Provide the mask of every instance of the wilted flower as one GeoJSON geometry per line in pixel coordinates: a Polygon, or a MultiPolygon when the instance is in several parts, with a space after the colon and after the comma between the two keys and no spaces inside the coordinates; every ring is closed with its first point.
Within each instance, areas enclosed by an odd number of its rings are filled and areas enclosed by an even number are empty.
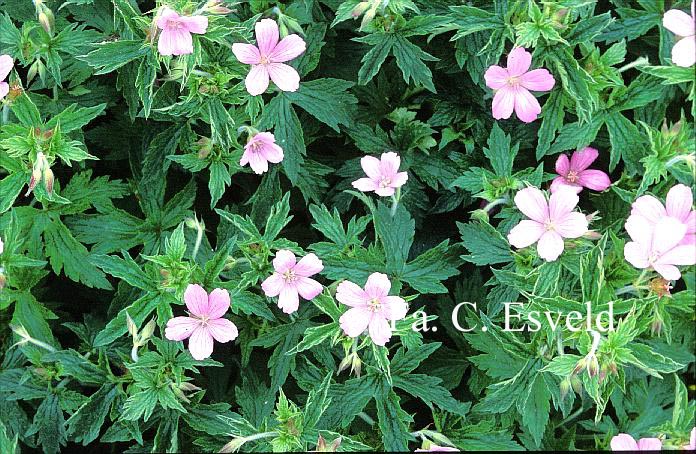
{"type": "Polygon", "coordinates": [[[361,158],[361,166],[368,178],[360,178],[352,183],[353,187],[361,191],[366,192],[372,191],[381,196],[390,196],[394,195],[396,189],[404,185],[408,178],[407,172],[399,172],[400,158],[397,153],[391,152],[381,154],[381,159],[371,156],[365,156],[361,158]]]}
{"type": "Polygon", "coordinates": [[[541,111],[541,107],[530,91],[550,91],[555,84],[555,80],[548,70],[542,68],[528,71],[531,64],[532,55],[523,48],[519,47],[512,50],[507,57],[507,69],[496,65],[489,67],[484,76],[487,87],[496,90],[492,106],[492,112],[495,119],[508,119],[514,110],[520,120],[526,123],[533,122],[541,111]]]}
{"type": "Polygon", "coordinates": [[[156,19],[157,27],[162,30],[159,37],[158,44],[158,50],[161,55],[172,56],[188,55],[193,53],[193,44],[192,33],[197,34],[204,34],[208,26],[208,18],[204,16],[181,16],[171,8],[164,6],[156,19]]]}
{"type": "Polygon", "coordinates": [[[9,84],[5,80],[11,71],[13,67],[13,59],[8,55],[0,55],[0,100],[4,98],[8,94],[10,89],[9,84]]]}
{"type": "Polygon", "coordinates": [[[288,250],[281,250],[276,253],[273,263],[275,272],[262,283],[262,288],[267,297],[278,297],[278,305],[285,313],[290,314],[298,310],[299,306],[299,296],[310,301],[322,292],[322,285],[310,277],[322,271],[324,267],[320,259],[312,252],[296,262],[295,254],[288,250]]]}
{"type": "Polygon", "coordinates": [[[682,10],[672,9],[664,13],[663,26],[672,32],[680,38],[673,47],[671,55],[672,61],[675,65],[683,67],[690,67],[696,63],[696,2],[692,0],[691,7],[691,16],[682,10]]]}
{"type": "Polygon", "coordinates": [[[530,187],[518,191],[514,199],[519,210],[531,219],[522,221],[509,232],[508,237],[509,243],[517,248],[523,248],[538,242],[537,249],[540,257],[547,261],[555,261],[564,250],[564,238],[578,238],[588,231],[588,221],[582,213],[572,211],[580,200],[572,188],[561,188],[552,194],[548,202],[542,192],[538,188],[530,187]]]}
{"type": "Polygon", "coordinates": [[[696,211],[692,210],[693,200],[692,190],[688,186],[681,184],[677,184],[670,189],[667,195],[665,206],[655,197],[648,195],[639,197],[632,205],[631,216],[640,216],[640,221],[653,225],[656,225],[658,221],[666,217],[670,217],[675,219],[686,226],[686,231],[682,239],[679,244],[696,244],[696,211]]]}
{"type": "Polygon", "coordinates": [[[190,284],[184,294],[184,300],[190,315],[186,317],[176,317],[168,321],[165,331],[165,338],[176,341],[181,341],[190,337],[189,344],[189,349],[194,359],[201,360],[209,357],[213,351],[213,340],[224,343],[234,340],[238,335],[238,329],[232,322],[224,318],[224,315],[230,307],[230,297],[228,291],[223,289],[215,289],[209,295],[202,287],[196,284],[190,284]]]}
{"type": "Polygon", "coordinates": [[[264,93],[269,86],[269,77],[281,91],[296,91],[299,87],[300,76],[295,69],[283,63],[295,58],[304,52],[306,48],[305,42],[299,35],[291,34],[279,41],[279,30],[278,25],[273,19],[264,19],[256,23],[255,28],[256,32],[257,46],[243,43],[236,43],[232,44],[232,52],[241,63],[253,65],[245,80],[247,91],[253,96],[264,93]]]}
{"type": "Polygon", "coordinates": [[[344,281],[337,287],[336,299],[351,308],[340,317],[339,322],[341,327],[346,335],[354,338],[360,335],[367,329],[372,340],[377,346],[383,346],[391,339],[392,329],[389,322],[404,319],[408,310],[406,302],[398,296],[389,296],[388,293],[391,287],[391,283],[386,275],[381,273],[372,273],[367,280],[364,289],[351,281],[344,281]]]}
{"type": "Polygon", "coordinates": [[[569,160],[566,154],[559,155],[555,165],[556,173],[560,175],[554,179],[550,188],[551,192],[555,192],[561,186],[571,187],[578,193],[582,191],[583,187],[597,191],[603,191],[611,185],[611,181],[605,172],[587,168],[598,158],[598,150],[590,147],[586,147],[581,150],[574,152],[569,160]]]}
{"type": "Polygon", "coordinates": [[[661,440],[657,438],[645,438],[639,439],[637,443],[634,438],[629,434],[621,433],[611,439],[610,445],[612,451],[652,451],[661,450],[662,446],[661,440]]]}
{"type": "Polygon", "coordinates": [[[244,152],[240,161],[241,166],[249,165],[256,174],[261,174],[269,170],[268,163],[280,163],[284,157],[283,149],[275,143],[275,138],[273,134],[269,132],[260,132],[250,136],[247,143],[244,148],[244,152]]]}

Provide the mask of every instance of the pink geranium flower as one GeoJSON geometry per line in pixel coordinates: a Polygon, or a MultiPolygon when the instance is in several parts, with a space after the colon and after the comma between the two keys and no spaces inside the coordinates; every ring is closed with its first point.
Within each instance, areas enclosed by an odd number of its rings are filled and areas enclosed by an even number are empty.
{"type": "Polygon", "coordinates": [[[626,260],[638,269],[645,269],[652,268],[667,280],[677,280],[682,276],[676,265],[682,265],[686,266],[696,264],[696,244],[680,244],[687,231],[687,226],[671,216],[659,219],[655,224],[648,223],[644,217],[632,214],[626,221],[625,228],[633,241],[625,244],[624,253],[626,260]]]}
{"type": "Polygon", "coordinates": [[[611,449],[613,451],[650,451],[661,450],[662,446],[661,440],[657,438],[643,438],[637,441],[629,434],[622,433],[613,437],[610,443],[611,449]]]}
{"type": "Polygon", "coordinates": [[[493,100],[492,111],[494,119],[509,119],[514,109],[518,118],[526,123],[533,122],[541,111],[541,107],[530,91],[549,91],[554,87],[555,80],[548,70],[542,68],[528,71],[531,64],[532,55],[523,48],[519,47],[512,50],[507,57],[507,69],[496,65],[489,67],[484,76],[487,87],[496,90],[493,100]]]}
{"type": "Polygon", "coordinates": [[[249,165],[256,174],[261,174],[269,170],[268,163],[280,163],[284,157],[283,149],[275,143],[275,138],[273,134],[269,132],[260,132],[250,137],[244,148],[244,152],[240,161],[241,166],[249,165]]]}
{"type": "Polygon", "coordinates": [[[696,427],[694,427],[691,432],[690,435],[690,442],[688,445],[684,445],[682,449],[687,450],[696,450],[696,427]]]}
{"type": "Polygon", "coordinates": [[[416,449],[415,452],[460,452],[459,449],[452,447],[442,446],[436,445],[431,443],[428,449],[424,449],[420,448],[416,449]]]}
{"type": "Polygon", "coordinates": [[[666,198],[666,204],[664,205],[655,197],[648,195],[639,197],[632,205],[631,216],[639,216],[644,221],[654,226],[661,219],[667,217],[671,217],[677,220],[686,226],[686,233],[679,244],[696,244],[696,211],[692,210],[693,202],[693,196],[691,190],[687,185],[679,184],[672,187],[669,191],[666,198]]]}
{"type": "Polygon", "coordinates": [[[569,160],[567,154],[561,154],[556,161],[555,168],[559,176],[554,179],[550,188],[552,193],[556,191],[559,187],[571,187],[578,193],[582,191],[583,187],[597,191],[603,191],[608,188],[611,184],[609,177],[605,172],[587,168],[598,158],[598,150],[590,147],[586,147],[581,150],[574,152],[569,160]]]}
{"type": "Polygon", "coordinates": [[[692,1],[691,6],[691,16],[683,11],[675,9],[671,9],[664,14],[663,21],[663,26],[681,38],[677,42],[672,49],[671,59],[674,64],[678,66],[685,67],[693,66],[696,62],[696,2],[692,1]]]}
{"type": "Polygon", "coordinates": [[[380,160],[372,156],[364,156],[361,160],[361,165],[368,178],[361,178],[353,182],[352,186],[361,191],[366,192],[372,191],[381,196],[391,196],[395,193],[395,189],[400,187],[405,184],[408,178],[407,172],[398,172],[400,164],[400,157],[394,152],[382,153],[380,160]]]}
{"type": "Polygon", "coordinates": [[[197,34],[204,34],[208,26],[208,18],[204,16],[181,16],[171,8],[164,6],[156,20],[157,27],[161,30],[158,42],[158,50],[161,55],[172,56],[188,55],[193,53],[193,44],[192,33],[197,34]]]}
{"type": "Polygon", "coordinates": [[[406,302],[401,297],[388,295],[391,285],[387,275],[380,273],[374,273],[369,276],[364,289],[356,284],[349,281],[343,281],[336,289],[336,299],[351,308],[340,317],[339,322],[341,327],[346,335],[353,338],[357,337],[367,329],[372,340],[377,346],[384,346],[392,336],[392,328],[389,322],[404,319],[408,309],[406,302]]]}
{"type": "Polygon", "coordinates": [[[5,80],[11,71],[13,67],[13,59],[8,55],[0,55],[0,100],[4,98],[9,92],[9,84],[5,80]]]}
{"type": "Polygon", "coordinates": [[[275,272],[262,283],[262,288],[267,297],[279,296],[278,305],[285,313],[290,314],[298,310],[300,296],[306,300],[311,300],[321,293],[323,286],[310,277],[322,271],[324,267],[320,259],[312,252],[296,262],[295,254],[288,250],[281,250],[276,253],[273,263],[275,272]]]}
{"type": "Polygon", "coordinates": [[[223,317],[230,306],[230,297],[228,291],[223,289],[214,289],[209,296],[202,287],[192,283],[187,288],[184,294],[184,300],[190,315],[186,317],[176,317],[168,321],[165,330],[165,337],[170,340],[179,341],[189,338],[189,350],[194,359],[201,360],[209,357],[213,351],[213,341],[224,343],[234,340],[238,335],[238,329],[233,323],[223,317]]]}
{"type": "Polygon", "coordinates": [[[537,249],[540,257],[547,261],[555,261],[560,255],[564,249],[564,238],[578,238],[588,231],[588,222],[585,216],[581,213],[573,211],[579,201],[578,195],[571,188],[562,188],[553,193],[548,202],[542,192],[534,186],[520,190],[515,196],[514,201],[519,210],[531,219],[522,221],[509,232],[508,237],[509,243],[517,248],[523,248],[538,242],[537,249]]]}
{"type": "Polygon", "coordinates": [[[242,63],[253,65],[246,78],[245,83],[248,92],[253,96],[264,93],[268,87],[270,78],[280,90],[294,92],[299,88],[300,77],[296,70],[290,66],[283,63],[291,60],[302,54],[306,48],[305,42],[299,35],[291,34],[279,41],[279,29],[277,23],[271,19],[264,19],[256,23],[255,29],[258,47],[250,44],[240,43],[233,43],[232,50],[237,59],[242,63]]]}

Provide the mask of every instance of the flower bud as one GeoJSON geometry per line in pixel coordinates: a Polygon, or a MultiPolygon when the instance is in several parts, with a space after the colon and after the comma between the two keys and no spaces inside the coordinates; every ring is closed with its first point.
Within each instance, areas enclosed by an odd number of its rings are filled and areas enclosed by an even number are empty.
{"type": "Polygon", "coordinates": [[[362,1],[355,6],[351,12],[352,18],[356,18],[360,17],[363,13],[365,13],[370,6],[370,3],[366,1],[362,1]]]}
{"type": "Polygon", "coordinates": [[[6,277],[1,271],[0,274],[0,289],[1,291],[4,287],[6,283],[6,277]]]}
{"type": "Polygon", "coordinates": [[[315,452],[337,452],[342,440],[340,436],[332,442],[329,445],[320,433],[317,443],[317,446],[315,452]]]}
{"type": "Polygon", "coordinates": [[[32,171],[32,175],[29,183],[28,190],[25,196],[29,196],[36,186],[39,181],[41,181],[42,175],[42,173],[40,169],[35,166],[34,167],[32,171]]]}
{"type": "Polygon", "coordinates": [[[588,368],[587,366],[588,374],[591,378],[592,377],[596,376],[599,372],[599,364],[598,360],[596,356],[592,356],[592,357],[589,361],[588,368]]]}
{"type": "Polygon", "coordinates": [[[203,389],[199,387],[188,382],[184,382],[179,385],[179,387],[182,391],[189,392],[193,392],[202,390],[203,389]]]}
{"type": "Polygon", "coordinates": [[[657,317],[652,321],[651,326],[651,334],[654,336],[660,336],[662,332],[664,327],[664,323],[662,319],[658,317],[657,317]]]}
{"type": "Polygon", "coordinates": [[[578,374],[586,368],[588,362],[586,357],[582,357],[577,363],[572,373],[573,375],[577,375],[578,374]]]}
{"type": "Polygon", "coordinates": [[[564,400],[571,388],[571,383],[569,378],[566,378],[561,381],[559,388],[560,388],[560,394],[561,400],[564,400]]]}
{"type": "Polygon", "coordinates": [[[134,322],[128,313],[127,311],[126,313],[126,318],[127,328],[130,335],[135,339],[137,335],[137,328],[134,322]]]}
{"type": "Polygon", "coordinates": [[[205,9],[208,13],[218,15],[225,15],[234,12],[232,9],[227,8],[221,0],[209,0],[206,4],[205,9]]]}
{"type": "Polygon", "coordinates": [[[154,318],[148,322],[145,326],[140,334],[139,344],[143,345],[147,342],[154,332],[154,331],[156,327],[156,322],[154,318]]]}
{"type": "Polygon", "coordinates": [[[298,22],[294,19],[290,17],[286,16],[284,16],[284,21],[289,31],[299,35],[304,36],[304,32],[302,28],[298,22]]]}
{"type": "Polygon", "coordinates": [[[377,10],[378,3],[374,5],[365,13],[361,22],[360,29],[361,31],[365,29],[372,21],[375,17],[377,10]]]}
{"type": "Polygon", "coordinates": [[[613,375],[618,375],[617,363],[616,365],[616,363],[612,361],[613,362],[609,363],[608,367],[610,371],[613,375]]]}
{"type": "Polygon", "coordinates": [[[53,15],[49,9],[45,9],[39,13],[38,18],[39,22],[46,33],[52,36],[53,34],[53,21],[52,19],[53,15]]]}
{"type": "Polygon", "coordinates": [[[50,168],[46,167],[44,170],[43,174],[45,189],[49,196],[53,193],[54,179],[54,174],[50,168]]]}
{"type": "Polygon", "coordinates": [[[580,395],[582,394],[582,383],[580,379],[576,376],[571,376],[570,380],[573,391],[577,394],[580,395]]]}

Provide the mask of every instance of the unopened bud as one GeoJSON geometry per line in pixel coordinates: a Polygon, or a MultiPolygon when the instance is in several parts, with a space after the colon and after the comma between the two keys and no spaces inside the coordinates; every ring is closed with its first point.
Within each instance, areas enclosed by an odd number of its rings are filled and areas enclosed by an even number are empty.
{"type": "Polygon", "coordinates": [[[128,313],[127,311],[126,313],[126,318],[127,328],[130,335],[134,338],[137,336],[137,328],[134,322],[128,313]]]}
{"type": "Polygon", "coordinates": [[[6,283],[6,276],[2,273],[0,271],[0,289],[1,291],[4,287],[6,283]]]}
{"type": "Polygon", "coordinates": [[[179,387],[182,391],[187,392],[193,392],[202,390],[203,389],[199,387],[188,382],[184,382],[179,385],[179,387]]]}
{"type": "Polygon", "coordinates": [[[662,319],[658,317],[653,320],[651,324],[651,334],[654,336],[660,336],[662,332],[664,327],[664,323],[662,319]]]}
{"type": "Polygon", "coordinates": [[[44,11],[40,12],[38,18],[39,22],[44,30],[47,34],[52,35],[53,33],[53,21],[51,20],[52,14],[49,9],[45,9],[44,11]],[[49,15],[50,12],[50,17],[49,15]]]}
{"type": "Polygon", "coordinates": [[[596,356],[592,356],[592,357],[589,361],[588,368],[587,366],[588,374],[591,378],[592,377],[596,376],[599,372],[599,364],[598,360],[596,356]]]}
{"type": "Polygon", "coordinates": [[[573,391],[580,396],[582,392],[582,383],[580,379],[576,376],[571,376],[570,380],[573,391]]]}
{"type": "Polygon", "coordinates": [[[604,365],[602,365],[600,369],[599,374],[598,382],[600,383],[605,379],[608,372],[608,367],[605,363],[604,365]]]}
{"type": "Polygon", "coordinates": [[[571,388],[571,384],[570,379],[566,378],[561,381],[559,388],[560,388],[560,394],[561,400],[565,399],[571,388]]]}
{"type": "Polygon", "coordinates": [[[43,173],[44,183],[46,191],[49,196],[53,193],[54,181],[54,174],[52,170],[48,167],[46,167],[43,173]]]}
{"type": "Polygon", "coordinates": [[[218,15],[225,15],[233,12],[233,10],[228,8],[219,0],[209,0],[206,4],[205,8],[208,13],[218,15]]]}
{"type": "Polygon", "coordinates": [[[355,6],[351,12],[352,18],[356,18],[360,17],[363,13],[365,13],[370,6],[370,3],[366,1],[362,1],[355,6]]]}
{"type": "Polygon", "coordinates": [[[139,343],[143,346],[153,334],[156,327],[156,322],[154,318],[148,322],[142,330],[140,334],[139,343]]]}
{"type": "Polygon", "coordinates": [[[315,452],[337,452],[342,440],[341,437],[336,438],[334,441],[329,444],[320,434],[317,442],[317,446],[315,452]]]}
{"type": "Polygon", "coordinates": [[[304,32],[302,28],[298,22],[294,19],[290,17],[286,16],[284,16],[284,23],[285,23],[287,27],[289,32],[291,32],[304,36],[304,32]]]}
{"type": "Polygon", "coordinates": [[[583,371],[587,366],[588,361],[586,357],[584,357],[578,361],[572,373],[574,375],[576,375],[583,371]]]}
{"type": "Polygon", "coordinates": [[[42,177],[42,173],[40,169],[35,166],[32,171],[32,175],[29,183],[28,190],[25,196],[29,196],[36,186],[41,179],[42,177]]]}
{"type": "Polygon", "coordinates": [[[289,34],[288,29],[284,22],[281,22],[279,25],[279,29],[280,37],[281,39],[285,37],[289,34]]]}
{"type": "Polygon", "coordinates": [[[583,238],[585,238],[591,240],[597,240],[601,238],[602,236],[599,232],[592,230],[588,230],[584,235],[583,233],[583,238]]]}
{"type": "Polygon", "coordinates": [[[175,383],[171,383],[171,387],[173,392],[178,399],[186,403],[190,403],[190,401],[186,395],[184,393],[175,383]]]}
{"type": "Polygon", "coordinates": [[[375,17],[377,10],[377,4],[376,4],[365,13],[361,22],[360,31],[364,30],[372,21],[375,17]]]}

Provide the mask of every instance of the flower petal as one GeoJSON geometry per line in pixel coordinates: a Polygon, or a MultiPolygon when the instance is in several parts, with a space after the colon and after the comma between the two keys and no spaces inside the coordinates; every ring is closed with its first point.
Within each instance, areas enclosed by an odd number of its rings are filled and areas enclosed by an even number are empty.
{"type": "Polygon", "coordinates": [[[636,214],[631,214],[626,221],[624,227],[632,240],[641,244],[647,247],[649,247],[652,241],[652,237],[654,228],[654,224],[650,223],[647,219],[640,215],[636,214]]]}
{"type": "Polygon", "coordinates": [[[274,163],[280,163],[284,158],[284,153],[281,147],[274,143],[269,143],[259,150],[259,152],[263,158],[269,162],[274,163]]]}
{"type": "Polygon", "coordinates": [[[548,203],[541,190],[535,187],[528,187],[517,192],[514,198],[515,203],[519,210],[529,218],[542,224],[549,220],[549,210],[548,203]]]}
{"type": "Polygon", "coordinates": [[[247,156],[248,163],[254,172],[255,173],[260,175],[269,170],[268,161],[262,153],[250,151],[242,157],[247,156]]]}
{"type": "Polygon", "coordinates": [[[273,63],[266,66],[271,79],[280,90],[288,92],[294,92],[299,88],[300,76],[294,68],[288,65],[281,63],[273,63]]]}
{"type": "Polygon", "coordinates": [[[322,261],[313,253],[309,253],[304,257],[295,265],[294,270],[297,275],[305,277],[309,277],[322,271],[324,268],[322,261]]]}
{"type": "Polygon", "coordinates": [[[507,85],[509,76],[508,72],[506,69],[496,65],[493,65],[486,70],[484,77],[486,84],[489,88],[497,90],[507,85]]]}
{"type": "Polygon", "coordinates": [[[551,186],[550,184],[550,189],[551,193],[554,193],[560,189],[564,188],[566,189],[571,188],[577,195],[582,191],[583,187],[575,183],[569,183],[564,176],[559,176],[553,179],[551,186]]]}
{"type": "Polygon", "coordinates": [[[645,195],[638,198],[632,205],[631,215],[636,214],[641,216],[653,224],[667,215],[665,208],[659,200],[654,197],[649,195],[645,195]]]}
{"type": "Polygon", "coordinates": [[[185,26],[189,33],[202,34],[206,33],[208,25],[208,18],[205,16],[198,15],[196,16],[182,16],[179,21],[185,26]]]}
{"type": "Polygon", "coordinates": [[[189,350],[194,359],[201,360],[208,358],[213,353],[213,338],[209,330],[205,327],[199,326],[192,334],[189,340],[189,350]]]}
{"type": "Polygon", "coordinates": [[[4,98],[9,92],[9,84],[5,82],[0,82],[0,100],[4,98]]]}
{"type": "Polygon", "coordinates": [[[541,258],[547,261],[555,261],[560,256],[564,249],[564,243],[562,237],[557,232],[551,231],[546,231],[541,237],[537,245],[537,250],[541,258]]]}
{"type": "Polygon", "coordinates": [[[200,324],[200,320],[190,317],[174,317],[167,322],[165,330],[165,337],[170,340],[175,341],[181,341],[191,336],[194,331],[200,324]]]}
{"type": "Polygon", "coordinates": [[[539,240],[541,236],[546,230],[543,224],[532,220],[523,220],[509,231],[507,238],[510,244],[519,249],[530,246],[539,240]]]}
{"type": "Polygon", "coordinates": [[[690,36],[696,34],[694,22],[694,18],[685,12],[677,9],[672,9],[665,12],[663,19],[663,26],[676,35],[683,37],[690,36]]]}
{"type": "Polygon", "coordinates": [[[380,160],[373,156],[366,155],[362,157],[360,162],[363,170],[368,177],[374,180],[378,180],[381,176],[380,160]]]}
{"type": "Polygon", "coordinates": [[[401,320],[405,318],[408,311],[408,305],[403,298],[396,296],[386,296],[383,300],[381,312],[384,317],[389,320],[401,320]]]}
{"type": "Polygon", "coordinates": [[[214,319],[220,318],[227,312],[230,307],[230,297],[229,292],[225,289],[215,288],[210,294],[208,299],[209,309],[209,318],[214,319]]]}
{"type": "Polygon", "coordinates": [[[633,266],[639,269],[644,269],[649,267],[650,265],[648,258],[648,252],[645,245],[640,243],[634,242],[627,242],[624,247],[624,258],[633,266]]]}
{"type": "Polygon", "coordinates": [[[671,58],[674,64],[681,67],[692,67],[696,62],[696,35],[690,36],[681,39],[676,43],[672,49],[671,58]]]}
{"type": "Polygon", "coordinates": [[[8,55],[0,55],[0,81],[4,81],[12,70],[14,65],[12,57],[8,55]]]}
{"type": "Polygon", "coordinates": [[[596,191],[603,191],[607,189],[611,185],[611,181],[606,173],[600,170],[589,169],[583,171],[579,173],[578,178],[578,183],[583,186],[596,191]]]}
{"type": "Polygon", "coordinates": [[[193,53],[193,42],[191,34],[186,29],[169,29],[165,28],[160,34],[158,42],[158,50],[161,55],[172,56],[188,55],[193,53]]]}
{"type": "Polygon", "coordinates": [[[392,334],[392,330],[390,324],[384,317],[374,316],[370,322],[368,329],[370,337],[375,344],[379,346],[384,346],[390,339],[392,334]]]}
{"type": "Polygon", "coordinates": [[[375,193],[380,196],[385,197],[389,197],[395,194],[395,188],[391,186],[383,187],[382,187],[378,185],[375,190],[375,193]]]}
{"type": "Polygon", "coordinates": [[[677,245],[683,238],[686,232],[686,226],[674,218],[666,217],[659,220],[655,225],[652,240],[652,252],[662,254],[668,251],[677,245]]]}
{"type": "Polygon", "coordinates": [[[221,318],[208,321],[208,330],[210,334],[217,342],[224,343],[232,341],[238,337],[238,329],[234,323],[225,318],[221,318]]]}
{"type": "Polygon", "coordinates": [[[350,337],[355,338],[364,332],[367,328],[370,322],[371,314],[365,307],[353,307],[340,316],[339,322],[340,326],[345,334],[350,337]]]}
{"type": "Polygon", "coordinates": [[[164,5],[160,11],[157,17],[156,23],[158,28],[163,30],[167,28],[170,21],[178,21],[180,17],[178,13],[170,8],[164,5]]]}
{"type": "Polygon", "coordinates": [[[569,239],[577,238],[585,234],[588,229],[588,222],[586,217],[582,213],[576,212],[572,212],[567,214],[565,218],[555,223],[555,230],[564,238],[571,238],[569,239]]]}
{"type": "Polygon", "coordinates": [[[296,265],[296,258],[293,252],[288,250],[281,250],[277,251],[273,260],[273,264],[275,271],[282,274],[291,269],[296,265]]]}
{"type": "Polygon", "coordinates": [[[274,63],[282,63],[293,59],[305,52],[306,48],[306,43],[301,37],[295,34],[291,34],[282,39],[275,47],[269,56],[270,61],[274,63]]]}
{"type": "Polygon", "coordinates": [[[598,150],[591,147],[586,147],[581,150],[575,151],[572,155],[570,162],[570,170],[577,172],[580,172],[588,168],[597,158],[599,153],[598,150]]]}
{"type": "Polygon", "coordinates": [[[532,55],[522,47],[517,47],[508,54],[507,61],[507,70],[510,76],[520,76],[526,72],[527,72],[531,64],[532,59],[532,55]]]}
{"type": "Polygon", "coordinates": [[[562,222],[569,213],[575,208],[579,201],[579,198],[576,192],[571,188],[561,187],[549,197],[549,211],[550,219],[553,223],[562,222]]]}
{"type": "Polygon", "coordinates": [[[529,123],[537,119],[539,114],[541,113],[541,106],[535,97],[525,87],[518,87],[515,91],[515,101],[514,110],[518,118],[525,123],[529,123]]]}
{"type": "Polygon", "coordinates": [[[666,211],[668,215],[677,219],[684,223],[686,223],[692,211],[693,197],[691,189],[687,186],[683,184],[677,184],[670,189],[666,198],[666,211]]]}
{"type": "Polygon", "coordinates": [[[626,451],[637,450],[637,444],[635,440],[630,435],[622,433],[612,438],[610,444],[612,451],[626,451]]]}
{"type": "Polygon", "coordinates": [[[263,19],[255,24],[255,30],[258,47],[261,55],[269,56],[278,43],[279,37],[279,29],[277,23],[271,19],[263,19]]]}
{"type": "Polygon", "coordinates": [[[189,284],[184,293],[184,301],[190,313],[197,316],[207,316],[209,311],[209,300],[207,292],[199,284],[189,284]]]}
{"type": "Polygon", "coordinates": [[[382,273],[372,273],[368,278],[365,287],[365,293],[371,298],[381,298],[387,296],[389,291],[391,287],[391,283],[387,275],[382,273]]]}
{"type": "Polygon", "coordinates": [[[689,245],[678,245],[660,256],[655,262],[657,264],[667,264],[684,266],[688,266],[696,264],[696,245],[693,244],[689,245]]]}
{"type": "Polygon", "coordinates": [[[253,65],[245,80],[245,85],[247,90],[250,95],[254,96],[262,94],[267,90],[270,81],[268,72],[265,65],[253,65]]]}
{"type": "Polygon", "coordinates": [[[492,104],[492,114],[495,119],[509,119],[515,107],[515,90],[508,86],[504,86],[495,92],[492,104]]]}
{"type": "Polygon", "coordinates": [[[390,152],[381,154],[380,163],[380,174],[385,177],[392,178],[398,172],[400,165],[400,158],[398,154],[394,152],[390,152]]]}
{"type": "Polygon", "coordinates": [[[540,68],[527,72],[520,77],[520,82],[523,87],[535,91],[549,91],[554,87],[555,81],[550,72],[546,69],[540,68]]]}
{"type": "Polygon", "coordinates": [[[282,288],[278,298],[278,306],[284,313],[289,314],[293,313],[297,311],[299,307],[299,298],[298,291],[293,285],[287,285],[282,288]]]}
{"type": "Polygon", "coordinates": [[[367,294],[361,287],[354,283],[349,281],[343,281],[337,286],[335,298],[341,303],[351,307],[358,307],[366,305],[370,298],[367,294]]]}
{"type": "Polygon", "coordinates": [[[653,269],[659,274],[666,280],[678,280],[681,278],[681,274],[679,270],[676,266],[667,264],[654,264],[653,269]]]}
{"type": "Polygon", "coordinates": [[[568,156],[565,154],[560,154],[556,161],[555,166],[555,170],[558,175],[563,176],[567,176],[570,169],[570,162],[568,156]]]}
{"type": "Polygon", "coordinates": [[[407,182],[408,178],[408,173],[406,172],[398,172],[391,178],[391,182],[390,186],[393,188],[397,188],[402,186],[407,182]]]}
{"type": "Polygon", "coordinates": [[[305,277],[299,277],[296,282],[295,286],[300,296],[305,299],[309,301],[313,299],[323,291],[323,287],[320,283],[313,279],[305,277]]]}
{"type": "Polygon", "coordinates": [[[259,51],[257,47],[251,44],[239,43],[233,43],[232,46],[232,50],[234,54],[238,61],[245,64],[250,64],[255,65],[259,64],[261,59],[259,51]]]}
{"type": "Polygon", "coordinates": [[[375,191],[379,187],[377,183],[373,180],[369,178],[361,178],[353,182],[352,181],[352,186],[360,191],[364,192],[375,191]]]}
{"type": "Polygon", "coordinates": [[[282,289],[286,284],[286,282],[282,275],[276,272],[264,280],[261,285],[265,295],[268,297],[274,297],[279,295],[282,289]]]}

